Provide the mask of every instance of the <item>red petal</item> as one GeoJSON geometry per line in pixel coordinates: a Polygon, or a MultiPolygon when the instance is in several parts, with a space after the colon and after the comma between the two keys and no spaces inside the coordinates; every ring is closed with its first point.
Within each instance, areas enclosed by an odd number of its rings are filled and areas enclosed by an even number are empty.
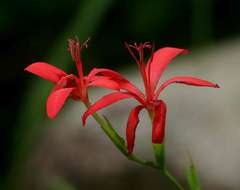
{"type": "Polygon", "coordinates": [[[161,144],[163,142],[164,138],[165,129],[166,111],[166,104],[161,100],[160,100],[158,105],[155,108],[155,110],[154,114],[155,114],[153,122],[152,135],[152,143],[157,143],[161,144]]]}
{"type": "Polygon", "coordinates": [[[126,79],[119,73],[109,69],[102,69],[94,68],[89,74],[88,76],[90,81],[92,77],[98,75],[96,74],[101,74],[108,77],[111,77],[111,79],[118,83],[121,89],[125,90],[132,93],[136,95],[142,99],[143,102],[144,100],[144,94],[134,85],[126,79]]]}
{"type": "Polygon", "coordinates": [[[175,77],[174,77],[164,82],[158,89],[156,93],[155,97],[158,97],[162,90],[168,86],[169,85],[173,83],[179,83],[187,85],[199,86],[208,87],[218,88],[220,87],[216,84],[208,81],[193,77],[189,76],[177,76],[175,77]]]}
{"type": "Polygon", "coordinates": [[[126,130],[126,134],[127,146],[129,154],[131,154],[133,150],[135,138],[135,133],[139,120],[138,116],[140,111],[141,111],[142,107],[143,108],[145,107],[141,105],[136,106],[134,109],[132,109],[128,118],[128,121],[126,130]]]}
{"type": "Polygon", "coordinates": [[[122,75],[115,71],[109,69],[99,68],[95,68],[93,69],[92,69],[88,76],[91,81],[91,77],[98,75],[96,74],[101,74],[105,76],[111,77],[117,79],[115,78],[122,79],[125,77],[122,77],[122,75]]]}
{"type": "Polygon", "coordinates": [[[48,97],[46,106],[47,110],[48,117],[50,118],[54,118],[58,113],[61,109],[65,102],[68,97],[75,88],[63,88],[52,92],[49,97],[48,97]]]}
{"type": "Polygon", "coordinates": [[[125,90],[135,95],[141,99],[141,102],[144,102],[145,97],[144,95],[137,87],[127,80],[116,80],[116,83],[117,81],[121,89],[125,90]]]}
{"type": "Polygon", "coordinates": [[[120,90],[120,88],[117,82],[116,82],[112,80],[108,77],[100,76],[95,76],[93,81],[89,82],[88,85],[89,86],[93,86],[102,87],[104,88],[116,90],[120,90]]]}
{"type": "Polygon", "coordinates": [[[56,83],[61,77],[66,76],[66,73],[63,71],[54,66],[51,65],[43,62],[37,62],[30,65],[26,68],[23,70],[30,72],[54,83],[56,83]]]}
{"type": "Polygon", "coordinates": [[[86,111],[82,117],[83,126],[84,125],[85,125],[87,117],[92,114],[103,108],[107,106],[123,99],[130,98],[134,97],[129,93],[120,92],[116,92],[104,96],[99,100],[89,107],[87,111],[86,111]]]}
{"type": "Polygon", "coordinates": [[[105,76],[94,76],[90,77],[86,76],[84,78],[87,82],[88,80],[88,84],[89,83],[93,81],[95,81],[99,79],[111,79],[111,77],[105,76]]]}
{"type": "Polygon", "coordinates": [[[151,86],[152,90],[154,90],[162,74],[166,67],[172,60],[174,58],[178,55],[181,54],[186,54],[188,51],[186,49],[182,49],[170,47],[166,47],[158,50],[153,54],[152,61],[149,61],[146,67],[146,73],[148,73],[150,72],[150,77],[151,86]],[[150,71],[149,71],[148,69],[150,69],[150,71]]]}

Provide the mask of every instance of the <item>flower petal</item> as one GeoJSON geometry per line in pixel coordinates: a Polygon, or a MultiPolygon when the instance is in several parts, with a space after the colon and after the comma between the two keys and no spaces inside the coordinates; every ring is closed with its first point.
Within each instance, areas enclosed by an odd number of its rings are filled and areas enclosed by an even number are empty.
{"type": "Polygon", "coordinates": [[[150,75],[150,81],[152,90],[155,90],[155,88],[162,74],[166,67],[176,56],[180,54],[185,54],[189,52],[185,49],[182,49],[170,47],[164,47],[166,48],[162,48],[153,53],[153,58],[152,56],[151,61],[149,61],[146,67],[146,73],[149,73],[150,75]]]}
{"type": "Polygon", "coordinates": [[[130,93],[124,92],[115,92],[104,96],[99,100],[89,107],[87,111],[83,114],[82,119],[83,125],[85,125],[87,117],[92,114],[105,107],[109,105],[119,101],[123,99],[131,98],[133,97],[130,93]]]}
{"type": "Polygon", "coordinates": [[[135,133],[139,120],[138,116],[140,111],[145,107],[141,105],[136,106],[134,109],[132,109],[129,115],[128,120],[126,131],[126,134],[127,146],[129,154],[131,154],[133,150],[135,138],[135,133]]]}
{"type": "Polygon", "coordinates": [[[111,77],[111,79],[118,83],[120,88],[127,91],[137,95],[138,96],[144,101],[144,95],[136,86],[126,79],[119,73],[115,71],[108,69],[98,68],[94,68],[89,74],[88,76],[90,81],[92,77],[98,75],[96,74],[100,74],[104,76],[111,77]]]}
{"type": "Polygon", "coordinates": [[[50,81],[54,83],[56,83],[61,77],[66,76],[66,73],[63,71],[54,66],[51,65],[44,62],[38,62],[34,63],[25,68],[24,70],[39,76],[40,77],[50,81]]]}
{"type": "Polygon", "coordinates": [[[101,74],[105,76],[111,77],[117,79],[115,78],[121,79],[125,78],[119,73],[110,69],[100,68],[93,68],[89,74],[88,75],[88,76],[91,81],[91,77],[98,75],[96,74],[101,74]]]}
{"type": "Polygon", "coordinates": [[[95,76],[93,82],[92,80],[89,84],[88,82],[88,86],[94,86],[101,87],[109,89],[118,90],[120,90],[120,88],[118,84],[118,83],[112,80],[108,77],[100,76],[95,76]]]}
{"type": "Polygon", "coordinates": [[[141,102],[144,102],[145,97],[143,93],[133,84],[127,80],[115,80],[119,85],[121,89],[125,90],[135,95],[141,99],[141,102]]]}
{"type": "Polygon", "coordinates": [[[155,97],[157,98],[163,89],[167,87],[169,85],[173,83],[181,83],[181,84],[197,86],[208,87],[219,88],[219,86],[215,83],[210,82],[199,78],[188,76],[176,76],[166,81],[160,86],[156,92],[155,97]]]}
{"type": "Polygon", "coordinates": [[[153,120],[152,137],[152,143],[156,143],[161,144],[163,142],[164,138],[165,129],[166,111],[167,111],[166,104],[161,100],[160,100],[158,105],[155,108],[154,115],[155,115],[153,120]]]}
{"type": "Polygon", "coordinates": [[[61,109],[65,102],[68,97],[75,88],[61,88],[63,89],[56,90],[51,93],[47,100],[46,109],[47,107],[47,114],[49,118],[53,119],[58,113],[61,109]]]}

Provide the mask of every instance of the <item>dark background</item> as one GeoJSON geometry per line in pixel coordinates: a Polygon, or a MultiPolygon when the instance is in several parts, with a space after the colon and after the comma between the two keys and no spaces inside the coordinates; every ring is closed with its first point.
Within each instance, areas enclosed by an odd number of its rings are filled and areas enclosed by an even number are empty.
{"type": "Polygon", "coordinates": [[[87,70],[94,66],[102,66],[116,69],[125,67],[130,58],[123,44],[124,41],[130,42],[151,41],[155,43],[157,47],[168,45],[182,47],[200,48],[240,34],[240,27],[239,22],[240,14],[239,9],[240,5],[239,1],[229,0],[186,0],[182,1],[172,0],[150,0],[146,1],[140,0],[127,1],[101,0],[77,1],[73,0],[63,1],[54,0],[50,1],[46,0],[36,1],[25,0],[21,1],[11,0],[9,1],[0,1],[0,34],[1,80],[1,108],[0,147],[0,183],[2,187],[11,181],[13,167],[18,167],[19,163],[31,148],[31,143],[37,132],[29,127],[47,118],[41,112],[40,105],[44,104],[44,96],[39,94],[44,86],[38,87],[39,81],[23,71],[26,66],[36,61],[42,60],[66,69],[71,69],[72,65],[68,64],[70,57],[66,51],[68,38],[78,36],[81,41],[91,37],[88,50],[84,52],[85,65],[89,66],[87,70]],[[36,110],[32,110],[28,103],[36,105],[36,110]]]}

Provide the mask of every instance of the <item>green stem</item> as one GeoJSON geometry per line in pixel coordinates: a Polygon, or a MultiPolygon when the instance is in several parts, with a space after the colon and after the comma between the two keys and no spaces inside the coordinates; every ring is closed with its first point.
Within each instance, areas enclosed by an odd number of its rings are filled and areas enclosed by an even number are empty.
{"type": "Polygon", "coordinates": [[[169,172],[170,171],[166,169],[164,170],[164,174],[176,187],[180,190],[184,190],[183,186],[179,183],[175,177],[169,172]]]}
{"type": "Polygon", "coordinates": [[[167,168],[165,160],[165,144],[163,143],[161,144],[153,144],[153,148],[155,156],[156,162],[158,166],[158,169],[163,172],[164,176],[165,176],[180,190],[184,190],[183,186],[177,181],[177,180],[170,172],[167,168]]]}
{"type": "Polygon", "coordinates": [[[96,113],[95,113],[92,115],[97,122],[105,133],[110,139],[117,147],[125,156],[126,153],[125,148],[121,144],[121,140],[117,139],[120,138],[115,135],[117,135],[107,123],[107,121],[103,118],[102,118],[96,113]]]}

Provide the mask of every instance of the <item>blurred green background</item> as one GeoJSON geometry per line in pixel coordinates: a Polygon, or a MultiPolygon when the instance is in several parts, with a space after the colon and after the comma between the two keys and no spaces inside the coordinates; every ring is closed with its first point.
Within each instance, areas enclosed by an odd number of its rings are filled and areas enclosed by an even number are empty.
{"type": "MultiPolygon", "coordinates": [[[[184,47],[194,49],[200,49],[233,37],[239,36],[240,32],[239,20],[240,16],[239,8],[240,2],[232,0],[187,0],[183,1],[171,0],[128,0],[88,0],[82,1],[70,0],[66,1],[48,0],[35,1],[25,0],[20,1],[12,0],[8,1],[0,1],[0,11],[1,67],[1,81],[2,91],[1,106],[0,149],[1,153],[0,162],[0,189],[30,189],[25,186],[25,181],[21,179],[25,174],[25,168],[36,143],[46,129],[41,125],[47,120],[45,112],[45,101],[51,86],[45,81],[40,80],[22,71],[26,66],[36,61],[45,61],[66,70],[75,70],[67,50],[67,38],[78,36],[81,41],[91,37],[88,50],[83,51],[84,64],[86,72],[93,67],[107,67],[117,69],[126,68],[130,60],[129,56],[123,45],[124,41],[130,42],[149,41],[154,42],[157,47],[168,46],[184,47]]],[[[70,185],[60,177],[55,184],[48,189],[75,189],[70,185]]],[[[38,171],[32,171],[35,175],[38,171]]]]}

